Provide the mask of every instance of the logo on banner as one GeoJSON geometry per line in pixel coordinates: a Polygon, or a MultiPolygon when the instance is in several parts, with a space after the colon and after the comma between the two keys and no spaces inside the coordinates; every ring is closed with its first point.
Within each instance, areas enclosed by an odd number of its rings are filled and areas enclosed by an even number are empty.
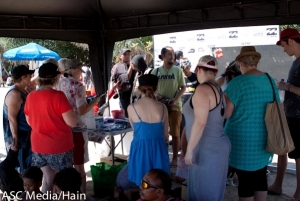
{"type": "Polygon", "coordinates": [[[232,39],[237,39],[238,37],[238,31],[229,31],[229,38],[232,39]]]}
{"type": "Polygon", "coordinates": [[[241,45],[244,46],[249,45],[247,46],[251,45],[251,42],[241,42],[241,45]]]}
{"type": "Polygon", "coordinates": [[[220,35],[219,34],[218,39],[224,40],[222,39],[226,39],[226,35],[220,35]]]}
{"type": "Polygon", "coordinates": [[[278,35],[277,31],[277,27],[273,27],[275,28],[266,28],[267,34],[265,35],[272,37],[276,37],[278,35]]]}
{"type": "Polygon", "coordinates": [[[263,37],[263,32],[261,31],[254,31],[254,32],[253,36],[256,37],[263,37]]]}
{"type": "Polygon", "coordinates": [[[194,42],[195,40],[194,36],[193,38],[188,38],[187,41],[190,42],[194,42]]]}
{"type": "Polygon", "coordinates": [[[205,52],[204,48],[200,47],[198,48],[198,52],[205,52]]]}
{"type": "Polygon", "coordinates": [[[218,48],[213,51],[215,52],[213,52],[216,58],[223,58],[223,53],[221,48],[218,48]]]}
{"type": "Polygon", "coordinates": [[[205,39],[204,40],[205,34],[197,34],[197,41],[204,41],[205,39]]]}
{"type": "Polygon", "coordinates": [[[168,39],[170,39],[170,43],[176,43],[176,36],[173,36],[168,39]]]}
{"type": "Polygon", "coordinates": [[[192,48],[187,52],[190,53],[195,53],[195,49],[193,48],[192,48]]]}

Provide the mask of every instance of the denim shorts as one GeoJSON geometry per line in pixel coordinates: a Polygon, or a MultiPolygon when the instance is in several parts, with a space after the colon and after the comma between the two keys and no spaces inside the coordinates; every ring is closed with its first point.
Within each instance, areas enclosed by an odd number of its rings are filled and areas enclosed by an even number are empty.
{"type": "Polygon", "coordinates": [[[46,154],[36,153],[34,152],[32,156],[31,166],[43,167],[48,165],[54,170],[58,172],[59,171],[63,169],[73,167],[73,154],[72,150],[69,151],[57,154],[46,154]]]}

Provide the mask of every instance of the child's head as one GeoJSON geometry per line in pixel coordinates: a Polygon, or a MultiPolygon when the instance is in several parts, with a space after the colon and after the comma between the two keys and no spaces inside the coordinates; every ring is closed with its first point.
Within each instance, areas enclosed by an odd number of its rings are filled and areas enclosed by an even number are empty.
{"type": "Polygon", "coordinates": [[[24,190],[28,192],[35,192],[40,191],[39,188],[41,187],[42,183],[43,173],[40,168],[39,168],[35,166],[32,166],[28,168],[23,176],[24,190]]]}
{"type": "Polygon", "coordinates": [[[74,193],[80,192],[80,188],[82,183],[81,174],[74,168],[66,168],[56,173],[53,183],[57,192],[58,193],[62,192],[60,191],[74,193]]]}

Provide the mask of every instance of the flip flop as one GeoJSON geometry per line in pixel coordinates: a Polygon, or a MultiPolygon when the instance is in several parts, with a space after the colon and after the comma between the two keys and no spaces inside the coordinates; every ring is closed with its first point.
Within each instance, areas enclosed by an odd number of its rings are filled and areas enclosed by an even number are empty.
{"type": "Polygon", "coordinates": [[[275,192],[273,192],[268,190],[268,195],[283,195],[275,192]]]}

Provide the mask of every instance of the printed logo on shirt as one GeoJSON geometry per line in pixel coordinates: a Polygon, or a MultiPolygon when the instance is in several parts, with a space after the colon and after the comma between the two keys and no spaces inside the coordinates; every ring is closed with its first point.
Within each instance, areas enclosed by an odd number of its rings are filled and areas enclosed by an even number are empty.
{"type": "Polygon", "coordinates": [[[175,76],[173,72],[171,75],[162,75],[158,76],[159,79],[166,80],[170,80],[171,79],[175,80],[175,76]]]}

